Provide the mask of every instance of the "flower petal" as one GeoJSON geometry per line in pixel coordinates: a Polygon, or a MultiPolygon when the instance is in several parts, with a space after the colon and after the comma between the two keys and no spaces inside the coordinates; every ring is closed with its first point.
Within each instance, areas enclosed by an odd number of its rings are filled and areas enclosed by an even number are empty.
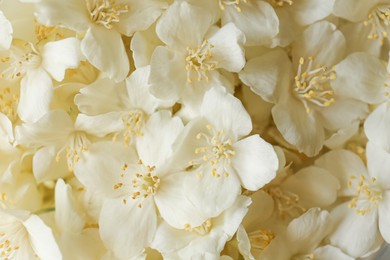
{"type": "Polygon", "coordinates": [[[278,158],[272,146],[268,143],[261,139],[259,135],[252,135],[233,144],[233,147],[235,154],[232,159],[232,164],[241,181],[242,186],[248,190],[255,191],[261,188],[275,178],[278,167],[278,158]]]}
{"type": "Polygon", "coordinates": [[[13,32],[12,26],[10,22],[4,15],[2,11],[0,11],[0,50],[5,50],[10,48],[12,40],[12,36],[13,32]]]}
{"type": "Polygon", "coordinates": [[[369,141],[375,144],[390,153],[390,132],[388,131],[390,128],[390,107],[388,103],[383,103],[372,112],[367,118],[364,123],[364,131],[369,141]]]}
{"type": "Polygon", "coordinates": [[[127,75],[129,71],[129,62],[127,54],[120,35],[119,33],[113,30],[108,30],[100,26],[93,25],[88,30],[81,43],[81,50],[89,62],[100,70],[106,73],[111,78],[118,82],[124,79],[127,75]]]}

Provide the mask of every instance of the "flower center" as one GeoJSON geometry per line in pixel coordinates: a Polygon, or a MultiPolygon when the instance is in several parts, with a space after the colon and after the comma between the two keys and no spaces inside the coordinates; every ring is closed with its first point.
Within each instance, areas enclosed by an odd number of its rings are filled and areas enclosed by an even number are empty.
{"type": "Polygon", "coordinates": [[[308,62],[301,56],[299,63],[297,74],[294,79],[295,79],[294,90],[295,96],[302,101],[308,114],[311,110],[308,104],[313,104],[320,107],[326,107],[330,105],[335,102],[333,95],[334,93],[330,86],[330,81],[336,79],[336,73],[332,70],[328,70],[328,68],[324,66],[313,68],[313,58],[311,57],[308,58],[308,62]]]}
{"type": "Polygon", "coordinates": [[[114,23],[119,23],[121,14],[129,12],[129,6],[125,4],[116,4],[114,0],[86,0],[86,4],[88,11],[90,14],[90,19],[97,24],[102,25],[108,29],[112,28],[114,23]]]}
{"type": "Polygon", "coordinates": [[[250,242],[252,248],[255,249],[263,251],[272,241],[275,237],[275,235],[272,231],[268,230],[258,230],[248,233],[248,235],[250,242]]]}
{"type": "Polygon", "coordinates": [[[299,204],[299,196],[296,194],[292,192],[285,190],[284,190],[279,187],[270,187],[270,188],[265,191],[273,198],[273,199],[277,209],[278,213],[281,218],[290,217],[294,218],[299,216],[307,210],[299,204]]]}
{"type": "Polygon", "coordinates": [[[212,60],[212,54],[211,49],[215,47],[206,40],[195,49],[190,49],[192,48],[187,47],[186,65],[187,75],[187,80],[190,84],[192,82],[191,77],[191,72],[195,71],[197,75],[197,80],[200,81],[204,79],[207,81],[209,80],[208,75],[209,72],[216,69],[218,62],[212,60]]]}
{"type": "Polygon", "coordinates": [[[283,6],[288,5],[290,6],[294,3],[293,2],[292,0],[268,0],[269,3],[274,7],[285,7],[283,6]]]}
{"type": "Polygon", "coordinates": [[[219,2],[219,6],[222,11],[224,11],[227,5],[228,6],[232,6],[239,12],[241,12],[242,11],[240,7],[238,6],[242,3],[246,3],[249,1],[247,0],[218,0],[219,2]]]}
{"type": "Polygon", "coordinates": [[[358,179],[356,176],[350,176],[350,179],[348,183],[349,188],[356,185],[356,195],[351,201],[348,206],[349,208],[354,209],[356,213],[363,216],[368,213],[374,208],[377,208],[379,204],[382,200],[382,192],[376,183],[376,179],[374,177],[370,179],[366,179],[363,175],[360,175],[358,179]]]}
{"type": "MultiPolygon", "coordinates": [[[[143,128],[145,121],[145,116],[143,112],[139,110],[135,110],[127,113],[122,116],[122,120],[124,124],[125,128],[121,133],[122,133],[124,145],[127,146],[131,143],[133,136],[143,136],[142,128],[143,128]]],[[[116,133],[113,137],[113,141],[115,141],[120,133],[116,133]]]]}
{"type": "Polygon", "coordinates": [[[210,219],[207,220],[199,226],[192,228],[189,224],[185,224],[184,229],[187,231],[195,233],[199,235],[203,236],[209,233],[212,228],[212,223],[210,219]]]}
{"type": "Polygon", "coordinates": [[[90,143],[84,132],[77,132],[77,131],[71,135],[69,141],[68,145],[64,146],[63,148],[59,150],[56,156],[56,161],[59,162],[61,155],[64,151],[66,151],[66,155],[68,168],[69,171],[73,171],[74,165],[75,164],[79,161],[81,153],[87,151],[90,143]]]}
{"type": "Polygon", "coordinates": [[[10,240],[6,234],[0,232],[0,258],[5,260],[12,259],[15,255],[17,251],[18,251],[20,247],[18,245],[14,245],[10,240]]]}
{"type": "Polygon", "coordinates": [[[28,70],[33,69],[39,66],[41,62],[41,59],[39,54],[31,43],[25,42],[22,43],[18,42],[20,46],[12,48],[9,53],[11,55],[4,57],[0,58],[1,63],[5,64],[6,69],[0,73],[0,78],[6,78],[9,80],[19,79],[19,78],[23,77],[28,70]]]}
{"type": "Polygon", "coordinates": [[[58,27],[54,26],[46,26],[38,23],[36,19],[34,19],[35,25],[35,31],[34,31],[36,39],[37,39],[37,45],[43,41],[48,40],[55,40],[58,38],[62,39],[63,37],[64,39],[64,35],[58,32],[57,31],[58,27]]]}
{"type": "Polygon", "coordinates": [[[10,120],[11,122],[15,122],[16,121],[18,117],[17,112],[17,108],[19,100],[19,96],[15,94],[12,93],[10,88],[8,86],[1,91],[0,92],[0,112],[7,116],[10,120]]]}
{"type": "MultiPolygon", "coordinates": [[[[227,137],[224,130],[217,131],[210,125],[206,125],[207,133],[202,132],[197,134],[196,138],[197,140],[204,139],[208,145],[199,147],[194,150],[195,154],[202,156],[197,160],[190,161],[188,165],[192,166],[200,164],[204,162],[210,162],[211,166],[216,166],[222,164],[225,168],[231,166],[230,159],[236,154],[232,146],[233,145],[232,140],[227,137]]],[[[222,174],[218,173],[216,168],[212,168],[212,175],[215,177],[220,177],[222,174]]],[[[228,178],[228,173],[224,171],[223,175],[228,178]]]]}
{"type": "MultiPolygon", "coordinates": [[[[140,159],[137,164],[138,168],[136,172],[132,178],[130,184],[126,184],[125,182],[120,182],[116,183],[113,187],[114,190],[128,187],[132,192],[129,196],[131,199],[136,200],[145,199],[156,194],[160,185],[160,178],[154,173],[155,169],[155,166],[145,166],[140,159]]],[[[125,163],[122,168],[123,172],[129,167],[125,163]]],[[[140,201],[137,206],[142,209],[142,203],[140,201]]],[[[123,179],[125,176],[124,172],[120,175],[123,179]]],[[[125,204],[127,203],[127,199],[123,199],[123,203],[125,204]]]]}
{"type": "Polygon", "coordinates": [[[379,40],[380,44],[383,45],[384,43],[384,39],[388,37],[389,32],[390,18],[390,6],[388,5],[381,5],[372,10],[368,15],[367,20],[364,21],[364,25],[370,27],[370,31],[368,37],[368,39],[379,40]]]}

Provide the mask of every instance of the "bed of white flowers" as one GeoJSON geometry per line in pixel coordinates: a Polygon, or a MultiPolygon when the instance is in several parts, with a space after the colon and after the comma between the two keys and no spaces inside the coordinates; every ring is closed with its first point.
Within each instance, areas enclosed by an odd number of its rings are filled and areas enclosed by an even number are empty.
{"type": "Polygon", "coordinates": [[[188,259],[345,260],[371,257],[390,240],[390,63],[390,0],[0,0],[0,259],[86,260],[171,259],[188,259]]]}

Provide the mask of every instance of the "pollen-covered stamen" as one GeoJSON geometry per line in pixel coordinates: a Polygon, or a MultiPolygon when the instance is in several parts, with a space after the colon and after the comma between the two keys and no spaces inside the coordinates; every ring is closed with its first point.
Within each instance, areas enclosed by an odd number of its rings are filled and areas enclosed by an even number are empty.
{"type": "Polygon", "coordinates": [[[292,0],[268,0],[269,3],[274,7],[285,7],[283,6],[288,5],[290,6],[294,3],[293,2],[292,0]]]}
{"type": "Polygon", "coordinates": [[[239,12],[241,12],[242,11],[239,5],[243,3],[247,3],[249,1],[247,0],[217,0],[219,1],[219,5],[220,9],[224,11],[227,5],[228,6],[232,6],[239,12]]]}
{"type": "Polygon", "coordinates": [[[118,4],[113,0],[86,0],[87,9],[90,14],[90,19],[94,22],[98,24],[102,25],[108,29],[112,28],[114,23],[120,23],[120,16],[125,13],[129,12],[130,7],[126,4],[118,4]]]}
{"type": "Polygon", "coordinates": [[[248,233],[248,235],[250,242],[252,248],[263,251],[264,249],[268,247],[268,246],[272,241],[275,237],[275,235],[272,231],[268,230],[260,230],[262,229],[258,230],[248,233]]]}
{"type": "Polygon", "coordinates": [[[19,246],[10,241],[10,240],[5,233],[0,233],[0,258],[5,260],[12,259],[15,255],[15,254],[20,248],[19,246]]]}
{"type": "Polygon", "coordinates": [[[142,111],[138,110],[134,110],[124,114],[122,117],[122,120],[124,124],[125,128],[123,131],[116,133],[113,137],[113,141],[117,141],[118,135],[122,135],[125,146],[128,146],[131,142],[134,136],[143,136],[143,134],[142,129],[145,123],[145,115],[142,111]]]}
{"type": "Polygon", "coordinates": [[[12,93],[11,89],[7,87],[0,91],[0,112],[7,116],[11,121],[11,122],[15,122],[17,120],[18,116],[17,112],[17,108],[19,100],[19,96],[16,94],[12,93]]]}
{"type": "Polygon", "coordinates": [[[367,39],[378,40],[382,46],[384,43],[384,39],[389,37],[388,36],[390,28],[390,5],[381,5],[374,8],[368,15],[367,20],[364,21],[364,25],[370,27],[370,32],[367,39]]]}
{"type": "Polygon", "coordinates": [[[55,26],[47,26],[40,24],[34,19],[35,25],[35,31],[34,31],[36,39],[37,39],[37,44],[41,43],[41,42],[49,39],[50,40],[55,40],[58,38],[64,38],[64,35],[60,33],[57,32],[57,29],[59,29],[55,26]]]}
{"type": "Polygon", "coordinates": [[[69,139],[70,140],[68,144],[58,151],[56,158],[56,161],[59,162],[61,157],[61,155],[65,150],[66,152],[66,156],[68,168],[69,171],[73,171],[74,166],[79,160],[82,153],[88,150],[88,147],[90,143],[84,132],[79,132],[77,131],[71,135],[69,139]]]}
{"type": "Polygon", "coordinates": [[[195,227],[191,227],[189,224],[185,224],[184,229],[187,231],[195,233],[202,236],[208,234],[212,228],[212,221],[209,219],[208,219],[199,226],[195,227]]]}
{"type": "MultiPolygon", "coordinates": [[[[195,149],[194,153],[201,156],[201,157],[195,160],[189,162],[190,165],[196,165],[201,164],[205,162],[209,162],[211,166],[221,165],[225,167],[230,167],[231,165],[230,159],[236,154],[233,148],[233,143],[231,139],[226,135],[223,129],[219,131],[215,130],[211,125],[206,125],[207,133],[200,132],[196,135],[196,139],[199,140],[204,139],[208,145],[200,147],[195,149]]],[[[221,177],[221,173],[218,173],[216,167],[213,167],[211,173],[215,177],[221,177]]],[[[224,177],[228,177],[229,175],[226,171],[223,174],[224,177]]]]}
{"type": "MultiPolygon", "coordinates": [[[[160,185],[160,178],[154,173],[155,169],[155,166],[145,166],[140,159],[137,164],[137,170],[134,175],[131,175],[131,180],[126,180],[125,172],[129,166],[125,163],[122,168],[122,172],[120,175],[121,178],[123,178],[123,181],[116,183],[113,187],[114,190],[119,189],[124,189],[129,192],[128,196],[133,200],[138,200],[138,207],[142,209],[142,200],[147,198],[156,194],[160,185]]],[[[127,198],[123,200],[123,204],[127,204],[127,198]]]]}
{"type": "Polygon", "coordinates": [[[27,43],[23,43],[18,47],[12,47],[9,53],[11,55],[0,58],[1,63],[5,64],[6,69],[0,73],[0,79],[5,78],[9,80],[19,79],[19,78],[23,77],[28,70],[36,68],[40,65],[41,61],[40,56],[38,52],[31,43],[25,42],[27,43]]]}
{"type": "Polygon", "coordinates": [[[299,216],[307,210],[304,207],[299,204],[299,196],[296,194],[292,192],[285,190],[284,190],[279,187],[271,187],[266,190],[266,191],[273,199],[277,209],[279,216],[282,218],[286,217],[286,216],[294,218],[299,216]]]}
{"type": "Polygon", "coordinates": [[[192,82],[191,78],[191,74],[194,70],[197,75],[197,80],[200,81],[204,79],[207,81],[209,80],[208,73],[211,71],[216,69],[218,62],[212,60],[213,56],[211,50],[215,47],[206,40],[194,50],[187,46],[186,66],[187,74],[187,80],[190,84],[192,82]]]}
{"type": "Polygon", "coordinates": [[[376,179],[373,177],[367,179],[363,174],[358,177],[354,176],[350,176],[350,179],[347,186],[351,187],[356,185],[356,194],[349,204],[348,207],[355,210],[356,213],[364,216],[366,214],[370,212],[373,208],[377,208],[379,204],[382,200],[382,191],[376,183],[376,179]]]}
{"type": "Polygon", "coordinates": [[[308,103],[313,104],[319,107],[327,107],[335,102],[334,96],[334,92],[330,86],[330,81],[336,79],[336,73],[324,66],[313,67],[313,58],[309,57],[306,62],[305,59],[301,57],[299,61],[298,70],[296,75],[294,79],[294,92],[296,96],[301,100],[305,107],[307,113],[310,113],[311,110],[308,103]]]}

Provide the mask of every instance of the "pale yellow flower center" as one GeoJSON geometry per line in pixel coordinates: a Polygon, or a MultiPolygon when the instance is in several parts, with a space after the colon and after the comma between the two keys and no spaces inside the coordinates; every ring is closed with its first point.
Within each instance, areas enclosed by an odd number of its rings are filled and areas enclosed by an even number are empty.
{"type": "Polygon", "coordinates": [[[117,133],[112,137],[113,141],[116,141],[119,134],[122,134],[124,144],[127,146],[131,143],[134,136],[143,136],[143,134],[142,130],[145,123],[145,115],[142,111],[138,110],[134,110],[127,113],[126,113],[122,116],[122,120],[124,124],[125,128],[122,132],[117,133]]]}
{"type": "Polygon", "coordinates": [[[262,229],[258,230],[248,233],[248,235],[250,242],[252,248],[257,250],[261,250],[262,251],[268,247],[268,246],[272,241],[275,237],[275,235],[272,231],[268,230],[260,230],[262,229]]]}
{"type": "Polygon", "coordinates": [[[56,156],[56,161],[59,162],[61,158],[61,154],[65,152],[66,152],[66,157],[68,168],[69,171],[73,171],[74,166],[80,159],[81,154],[84,152],[88,151],[88,147],[90,143],[85,133],[83,132],[75,131],[69,138],[69,143],[61,149],[58,152],[56,156]]]}
{"type": "Polygon", "coordinates": [[[120,22],[120,16],[125,13],[129,12],[129,6],[125,4],[118,4],[113,0],[86,0],[87,9],[90,15],[90,19],[97,24],[103,25],[105,28],[110,29],[114,26],[112,25],[120,22]]]}
{"type": "Polygon", "coordinates": [[[10,238],[8,238],[7,234],[0,232],[0,259],[4,260],[13,259],[15,255],[15,254],[20,248],[19,246],[10,241],[10,238]]]}
{"type": "Polygon", "coordinates": [[[375,8],[369,13],[367,18],[364,22],[364,25],[370,27],[370,31],[368,37],[369,39],[378,40],[382,46],[384,43],[384,39],[389,37],[388,36],[390,27],[389,28],[390,22],[390,6],[388,5],[380,5],[375,8]]]}
{"type": "Polygon", "coordinates": [[[300,199],[298,195],[292,192],[283,189],[279,187],[271,187],[266,190],[266,191],[273,199],[276,206],[276,211],[277,209],[278,214],[281,218],[290,217],[294,218],[299,216],[307,210],[304,207],[300,205],[299,201],[300,199]]]}
{"type": "Polygon", "coordinates": [[[44,41],[49,40],[55,41],[54,40],[65,38],[63,34],[58,32],[58,27],[54,26],[47,26],[40,24],[35,20],[34,19],[35,25],[35,31],[34,31],[36,39],[37,39],[37,45],[44,41]]]}
{"type": "Polygon", "coordinates": [[[202,236],[208,234],[212,228],[212,223],[210,219],[207,220],[199,226],[195,227],[191,227],[189,224],[185,224],[184,228],[185,230],[190,232],[195,233],[202,236]]]}
{"type": "Polygon", "coordinates": [[[40,65],[41,61],[40,56],[31,43],[18,41],[17,42],[18,47],[13,48],[8,52],[11,55],[0,58],[1,63],[4,63],[3,67],[7,67],[0,74],[0,79],[5,78],[9,80],[14,80],[22,78],[28,70],[36,68],[40,65]]]}
{"type": "Polygon", "coordinates": [[[335,102],[334,96],[334,92],[330,86],[330,81],[336,79],[336,73],[324,66],[313,67],[313,58],[309,57],[306,61],[303,57],[300,57],[297,73],[294,79],[294,92],[296,97],[301,100],[305,107],[307,113],[310,113],[311,111],[309,104],[315,105],[318,107],[327,107],[335,102]]]}
{"type": "MultiPolygon", "coordinates": [[[[118,189],[122,189],[122,188],[131,190],[133,192],[128,196],[133,200],[138,200],[138,207],[142,209],[142,200],[154,195],[155,195],[159,188],[160,184],[160,178],[154,173],[155,169],[155,166],[145,166],[140,159],[137,164],[138,164],[138,169],[136,173],[132,176],[130,184],[125,182],[126,181],[116,183],[113,187],[114,190],[118,189]]],[[[120,174],[121,178],[125,178],[125,172],[129,166],[125,163],[122,168],[123,173],[120,174]]],[[[123,199],[123,204],[127,204],[127,199],[123,199]]]]}
{"type": "Polygon", "coordinates": [[[365,178],[362,174],[358,177],[354,176],[350,176],[350,179],[348,183],[348,187],[356,186],[356,194],[349,204],[348,207],[355,210],[356,213],[363,216],[368,213],[377,208],[379,204],[382,200],[382,191],[376,183],[376,179],[374,177],[370,179],[365,178]]]}
{"type": "Polygon", "coordinates": [[[219,1],[219,5],[220,9],[224,11],[225,10],[227,6],[231,6],[235,8],[238,12],[240,12],[242,11],[239,5],[243,3],[247,3],[249,1],[247,0],[217,0],[219,1]]]}
{"type": "MultiPolygon", "coordinates": [[[[190,161],[189,164],[191,166],[199,165],[205,162],[209,162],[212,166],[219,166],[230,167],[231,165],[230,159],[236,154],[233,148],[233,143],[231,139],[226,135],[223,129],[219,131],[215,130],[211,125],[206,125],[207,132],[205,133],[201,132],[196,135],[196,139],[199,140],[203,139],[207,145],[195,149],[194,153],[200,156],[200,158],[196,160],[190,161]]],[[[216,167],[213,167],[211,174],[215,177],[220,178],[222,173],[224,177],[228,177],[229,175],[227,172],[219,173],[216,167]]],[[[198,177],[201,177],[202,173],[198,173],[198,177]]]]}
{"type": "Polygon", "coordinates": [[[18,117],[17,110],[17,108],[19,100],[19,96],[16,94],[12,93],[11,89],[7,87],[0,91],[0,112],[7,116],[10,120],[12,122],[16,122],[18,117]]]}
{"type": "Polygon", "coordinates": [[[186,60],[187,80],[190,84],[192,82],[191,77],[192,72],[195,72],[197,76],[197,80],[200,81],[204,79],[207,81],[209,80],[208,73],[211,71],[216,69],[218,62],[212,60],[213,56],[211,50],[215,47],[206,40],[195,49],[187,47],[187,55],[185,59],[186,60]]]}
{"type": "Polygon", "coordinates": [[[283,6],[288,5],[290,6],[294,3],[293,2],[292,0],[268,0],[269,3],[274,7],[285,7],[283,6]]]}

